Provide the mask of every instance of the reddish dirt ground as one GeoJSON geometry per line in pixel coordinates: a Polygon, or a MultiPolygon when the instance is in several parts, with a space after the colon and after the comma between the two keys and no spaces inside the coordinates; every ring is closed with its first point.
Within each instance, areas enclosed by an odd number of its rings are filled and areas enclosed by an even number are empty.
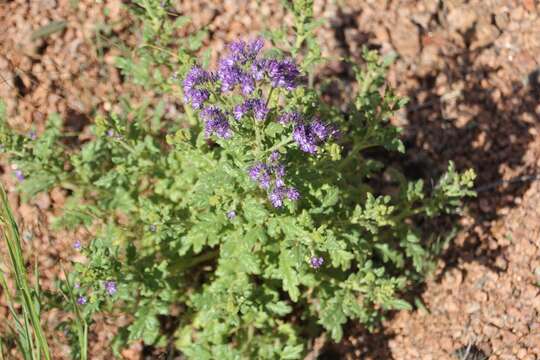
{"type": "MultiPolygon", "coordinates": [[[[484,355],[491,359],[540,359],[540,298],[538,285],[540,281],[540,185],[537,179],[540,155],[540,4],[534,0],[449,0],[445,1],[425,0],[316,0],[316,16],[328,20],[318,35],[325,55],[358,57],[362,46],[399,54],[389,73],[389,80],[399,94],[410,97],[410,103],[391,120],[404,129],[404,139],[410,153],[398,162],[412,176],[435,180],[450,160],[455,160],[459,169],[473,167],[478,173],[478,197],[468,202],[460,222],[463,228],[446,249],[437,269],[417,295],[426,307],[411,312],[399,312],[391,315],[379,332],[369,334],[353,324],[349,326],[349,337],[337,346],[324,346],[320,358],[369,359],[462,359],[469,345],[469,360],[484,355]]],[[[0,64],[0,97],[7,101],[10,123],[24,131],[34,127],[40,132],[46,115],[56,111],[63,115],[67,129],[79,130],[90,120],[95,109],[109,110],[115,106],[114,95],[127,89],[112,61],[120,51],[109,44],[117,40],[135,43],[135,39],[129,31],[130,21],[120,1],[60,0],[24,1],[0,2],[0,64]],[[67,21],[66,28],[43,39],[32,40],[32,33],[52,21],[67,21]]],[[[174,9],[193,18],[192,29],[208,26],[210,36],[204,43],[212,46],[215,56],[233,37],[254,35],[267,27],[281,24],[285,15],[275,0],[258,6],[256,1],[176,1],[174,9]]],[[[16,193],[11,169],[4,161],[2,180],[23,226],[28,249],[37,253],[44,287],[48,288],[59,271],[59,262],[68,263],[76,254],[71,248],[72,240],[84,235],[48,233],[47,220],[61,209],[65,196],[59,189],[39,197],[28,204],[21,204],[16,193]]],[[[106,342],[112,337],[114,327],[125,318],[101,318],[91,336],[91,359],[112,358],[106,342]]],[[[351,74],[346,66],[331,62],[320,74],[345,78],[351,74]]],[[[157,358],[156,354],[141,355],[141,346],[137,344],[123,354],[128,359],[157,358]]],[[[54,336],[53,344],[58,358],[66,358],[68,353],[61,336],[54,336]]],[[[50,326],[56,325],[63,314],[49,313],[46,320],[50,326]]]]}

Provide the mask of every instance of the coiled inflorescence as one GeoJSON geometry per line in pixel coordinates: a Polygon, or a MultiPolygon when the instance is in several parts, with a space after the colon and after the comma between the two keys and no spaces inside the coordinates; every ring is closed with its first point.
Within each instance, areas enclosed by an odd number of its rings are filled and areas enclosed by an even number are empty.
{"type": "MultiPolygon", "coordinates": [[[[224,139],[232,137],[238,124],[246,118],[253,118],[257,125],[273,119],[283,126],[290,126],[292,131],[291,137],[301,151],[311,154],[317,153],[320,145],[338,134],[335,128],[317,118],[311,120],[307,119],[298,111],[285,112],[275,108],[269,109],[270,97],[274,89],[281,89],[281,94],[292,91],[301,84],[301,72],[292,58],[278,59],[261,57],[261,51],[265,45],[262,37],[249,42],[235,41],[229,45],[229,53],[219,60],[216,72],[212,74],[198,66],[193,66],[184,79],[183,86],[185,101],[191,104],[194,109],[200,110],[200,116],[205,122],[204,128],[206,137],[215,136],[224,139]],[[231,105],[228,94],[237,90],[241,96],[236,105],[231,105]]],[[[278,161],[279,153],[273,152],[267,161],[259,161],[250,167],[248,173],[252,180],[268,193],[268,197],[273,206],[278,208],[283,206],[285,200],[295,201],[301,196],[295,188],[285,184],[285,166],[278,161]]]]}
{"type": "Polygon", "coordinates": [[[279,153],[273,152],[270,156],[267,162],[261,162],[257,163],[249,169],[249,175],[253,181],[257,182],[261,188],[268,191],[268,197],[273,206],[277,208],[282,207],[285,199],[294,201],[299,199],[300,195],[296,188],[290,186],[286,186],[285,181],[285,166],[279,162],[279,153]]]}

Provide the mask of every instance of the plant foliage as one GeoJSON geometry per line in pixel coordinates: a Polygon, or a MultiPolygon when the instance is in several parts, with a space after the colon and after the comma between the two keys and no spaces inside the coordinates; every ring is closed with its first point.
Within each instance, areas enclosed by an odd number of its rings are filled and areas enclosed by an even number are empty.
{"type": "Polygon", "coordinates": [[[323,60],[314,34],[319,23],[313,19],[312,0],[284,2],[294,15],[294,31],[278,29],[267,34],[267,38],[283,46],[274,48],[260,38],[234,42],[215,67],[208,67],[208,53],[200,50],[206,34],[204,30],[179,38],[177,32],[189,23],[189,19],[171,14],[167,3],[140,0],[133,8],[142,26],[142,42],[129,57],[118,58],[117,65],[129,80],[158,94],[178,97],[183,103],[184,112],[174,121],[164,120],[166,101],[154,104],[123,100],[123,112],[98,115],[91,126],[92,138],[73,150],[64,139],[61,119],[52,115],[45,131],[36,139],[16,133],[3,121],[0,138],[17,169],[21,191],[30,196],[57,186],[71,191],[62,216],[54,221],[56,227],[76,228],[82,226],[98,228],[95,238],[80,247],[88,262],[76,264],[73,277],[88,322],[94,313],[115,308],[133,315],[133,321],[117,336],[116,345],[141,339],[147,344],[164,346],[173,342],[189,359],[301,359],[310,338],[324,330],[337,342],[342,338],[344,324],[351,318],[373,326],[387,310],[412,308],[400,295],[423,276],[434,258],[433,244],[425,240],[416,222],[456,210],[462,197],[472,195],[474,172],[457,173],[452,164],[437,185],[427,190],[421,180],[409,182],[395,169],[367,155],[367,149],[404,152],[398,131],[388,120],[406,102],[385,85],[386,62],[370,51],[364,51],[365,66],[354,66],[356,81],[350,103],[338,107],[324,102],[313,73],[323,60]],[[396,191],[386,192],[379,185],[384,172],[392,175],[396,191]],[[164,329],[160,320],[174,312],[179,320],[175,329],[164,329]]]}

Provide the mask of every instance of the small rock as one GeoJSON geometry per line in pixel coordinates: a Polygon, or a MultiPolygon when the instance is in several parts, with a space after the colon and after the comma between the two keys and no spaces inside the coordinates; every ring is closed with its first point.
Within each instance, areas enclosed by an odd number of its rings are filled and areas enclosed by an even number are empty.
{"type": "Polygon", "coordinates": [[[400,17],[398,21],[395,25],[395,29],[391,32],[392,42],[398,53],[405,58],[410,60],[416,56],[420,51],[420,47],[418,29],[408,18],[400,17]]]}
{"type": "Polygon", "coordinates": [[[475,11],[471,7],[466,5],[462,5],[454,8],[449,11],[448,16],[448,21],[449,25],[452,30],[457,31],[463,33],[472,27],[477,20],[477,15],[475,11]]]}
{"type": "Polygon", "coordinates": [[[527,11],[532,12],[536,11],[535,10],[535,0],[522,0],[523,5],[527,11]]]}
{"type": "Polygon", "coordinates": [[[49,208],[51,204],[51,200],[48,194],[46,193],[40,193],[34,198],[34,202],[40,209],[45,210],[49,208]]]}
{"type": "Polygon", "coordinates": [[[467,310],[466,310],[468,314],[471,314],[480,310],[481,307],[479,303],[475,302],[471,303],[472,304],[467,305],[467,310]]]}

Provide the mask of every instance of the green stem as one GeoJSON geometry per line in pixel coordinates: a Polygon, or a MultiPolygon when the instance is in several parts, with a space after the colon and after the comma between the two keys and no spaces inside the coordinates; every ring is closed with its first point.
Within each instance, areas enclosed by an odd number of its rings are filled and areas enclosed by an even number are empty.
{"type": "Polygon", "coordinates": [[[274,86],[273,88],[272,86],[268,94],[265,106],[268,107],[270,101],[274,90],[274,86]]]}
{"type": "Polygon", "coordinates": [[[255,132],[257,147],[257,152],[261,154],[263,146],[262,142],[261,131],[259,124],[259,123],[255,118],[253,115],[253,119],[255,132]]]}
{"type": "Polygon", "coordinates": [[[293,142],[293,140],[291,136],[287,136],[286,138],[279,143],[273,146],[269,149],[264,152],[266,153],[270,153],[279,149],[280,147],[285,146],[293,142]]]}
{"type": "Polygon", "coordinates": [[[207,252],[191,258],[185,262],[181,262],[175,263],[171,270],[175,272],[182,272],[199,264],[215,258],[219,255],[219,250],[213,250],[208,252],[207,252]]]}
{"type": "Polygon", "coordinates": [[[339,166],[339,170],[342,170],[348,166],[356,157],[360,152],[361,151],[373,146],[377,145],[375,144],[370,144],[372,143],[365,144],[361,143],[357,143],[350,152],[344,160],[343,158],[343,160],[339,166]]]}
{"type": "Polygon", "coordinates": [[[124,141],[120,139],[115,139],[121,146],[129,152],[135,155],[136,154],[135,149],[124,141]]]}

